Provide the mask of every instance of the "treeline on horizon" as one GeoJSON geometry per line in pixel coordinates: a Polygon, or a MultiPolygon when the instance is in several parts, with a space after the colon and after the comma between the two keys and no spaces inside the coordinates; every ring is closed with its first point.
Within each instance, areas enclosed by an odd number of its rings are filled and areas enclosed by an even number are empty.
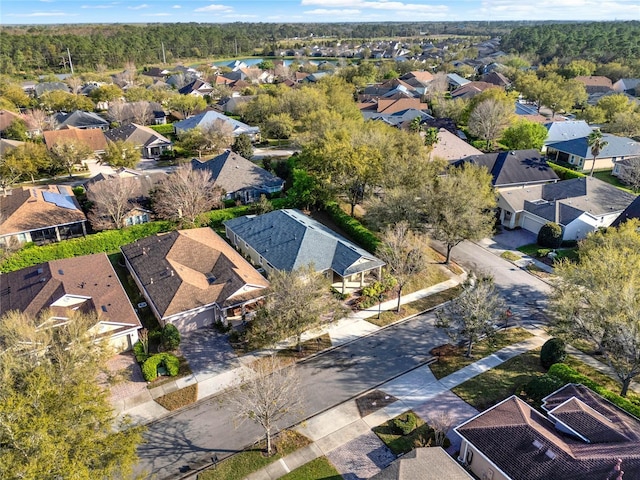
{"type": "Polygon", "coordinates": [[[483,22],[347,23],[238,23],[216,24],[183,23],[171,24],[135,24],[24,26],[3,27],[3,33],[0,37],[0,72],[12,74],[68,71],[66,53],[69,48],[76,71],[94,71],[99,65],[108,69],[120,69],[128,62],[143,65],[162,63],[162,46],[169,64],[183,59],[199,59],[253,55],[258,50],[262,55],[277,49],[335,44],[338,39],[356,39],[364,41],[379,38],[402,38],[422,36],[426,39],[434,35],[503,36],[503,50],[513,53],[537,56],[544,62],[554,57],[583,58],[599,62],[640,56],[640,22],[592,22],[588,23],[514,22],[483,22]]]}

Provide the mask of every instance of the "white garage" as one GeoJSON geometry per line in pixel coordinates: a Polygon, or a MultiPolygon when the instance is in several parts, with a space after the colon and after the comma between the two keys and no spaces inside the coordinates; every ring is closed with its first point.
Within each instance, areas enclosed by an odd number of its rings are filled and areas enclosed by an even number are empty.
{"type": "Polygon", "coordinates": [[[542,227],[547,221],[539,217],[530,215],[526,212],[523,212],[522,228],[531,232],[537,234],[542,227]]]}

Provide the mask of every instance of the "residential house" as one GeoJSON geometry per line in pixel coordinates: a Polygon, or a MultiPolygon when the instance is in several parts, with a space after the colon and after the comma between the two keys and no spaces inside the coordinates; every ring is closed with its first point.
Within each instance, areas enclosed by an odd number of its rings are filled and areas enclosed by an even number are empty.
{"type": "Polygon", "coordinates": [[[545,416],[514,395],[460,425],[454,429],[462,438],[459,458],[478,478],[495,480],[606,479],[640,478],[640,420],[601,397],[583,385],[569,384],[543,399],[542,409],[546,412],[545,416]]]}
{"type": "Polygon", "coordinates": [[[255,95],[244,95],[246,96],[238,95],[234,95],[229,98],[223,101],[221,106],[225,113],[237,114],[241,108],[256,97],[255,95]]]}
{"type": "Polygon", "coordinates": [[[415,89],[419,94],[423,95],[427,92],[429,84],[430,84],[434,77],[432,73],[427,71],[411,71],[401,76],[400,79],[415,89]]]}
{"type": "Polygon", "coordinates": [[[543,144],[542,151],[545,152],[547,148],[547,145],[586,137],[593,131],[592,127],[584,120],[576,120],[572,121],[555,121],[543,123],[548,132],[547,136],[543,144]]]}
{"type": "Polygon", "coordinates": [[[421,448],[416,448],[394,460],[390,465],[369,479],[370,480],[460,480],[471,480],[474,478],[467,473],[461,465],[457,462],[441,447],[423,447],[421,448]]]}
{"type": "Polygon", "coordinates": [[[631,95],[640,96],[640,78],[622,78],[613,84],[612,88],[615,92],[622,93],[626,93],[631,95]]]}
{"type": "Polygon", "coordinates": [[[209,110],[184,120],[174,123],[174,128],[177,133],[199,127],[203,128],[207,128],[213,125],[217,121],[221,121],[226,123],[232,128],[233,136],[238,136],[243,133],[248,135],[254,142],[259,138],[260,128],[251,126],[227,116],[217,111],[209,110]]]}
{"type": "Polygon", "coordinates": [[[464,78],[457,74],[453,73],[449,73],[448,75],[447,73],[447,79],[450,91],[451,90],[455,90],[455,89],[467,84],[471,82],[471,81],[464,78]]]}
{"type": "Polygon", "coordinates": [[[212,93],[213,88],[209,83],[199,79],[196,79],[179,89],[178,92],[183,95],[193,95],[203,97],[212,93]]]}
{"type": "MultiPolygon", "coordinates": [[[[590,171],[594,162],[593,154],[589,146],[587,137],[582,137],[547,144],[547,156],[554,162],[565,162],[570,164],[576,166],[579,171],[590,171]]],[[[602,134],[602,140],[608,143],[599,153],[595,160],[595,170],[601,170],[614,169],[615,163],[628,157],[640,156],[640,143],[629,138],[616,136],[609,134],[602,134]]]]}
{"type": "Polygon", "coordinates": [[[559,178],[547,163],[546,159],[536,149],[518,150],[475,155],[463,158],[452,164],[458,166],[469,163],[479,166],[484,166],[492,176],[492,184],[495,188],[503,191],[516,188],[523,188],[535,185],[558,182],[559,178]]]}
{"type": "Polygon", "coordinates": [[[481,81],[483,82],[492,84],[502,88],[505,88],[511,85],[511,81],[501,73],[494,71],[489,72],[491,73],[487,73],[482,76],[481,81]]]}
{"type": "Polygon", "coordinates": [[[9,128],[14,121],[22,119],[21,118],[20,114],[16,113],[6,110],[0,110],[0,136],[4,136],[4,132],[9,128]]]}
{"type": "Polygon", "coordinates": [[[72,127],[68,127],[60,130],[44,131],[43,135],[46,147],[50,150],[57,144],[62,144],[70,142],[79,142],[84,144],[92,150],[97,155],[104,153],[107,145],[105,135],[101,129],[93,129],[85,130],[72,127]]]}
{"type": "Polygon", "coordinates": [[[62,82],[44,82],[35,84],[34,89],[35,96],[39,98],[41,96],[46,92],[55,91],[61,91],[69,93],[70,89],[66,83],[62,82]]]}
{"type": "Polygon", "coordinates": [[[622,95],[627,98],[628,103],[633,107],[640,106],[640,99],[636,98],[634,95],[627,92],[617,92],[613,90],[608,91],[592,93],[588,95],[587,105],[596,106],[600,100],[609,96],[614,95],[618,96],[622,95]]]}
{"type": "Polygon", "coordinates": [[[348,283],[355,283],[358,288],[365,285],[365,275],[370,272],[376,272],[379,279],[384,262],[363,249],[355,245],[298,210],[286,209],[273,211],[262,215],[238,217],[224,222],[227,239],[245,255],[249,256],[254,264],[262,267],[268,274],[274,270],[292,271],[300,267],[313,265],[316,271],[323,272],[344,294],[348,283]]]}
{"type": "Polygon", "coordinates": [[[43,327],[62,325],[68,321],[73,311],[97,315],[97,321],[88,332],[98,341],[107,341],[113,349],[119,352],[130,350],[138,340],[138,331],[141,325],[110,261],[105,253],[55,260],[0,275],[0,314],[15,310],[35,318],[47,311],[52,315],[44,322],[43,327]]]}
{"type": "Polygon", "coordinates": [[[506,190],[498,192],[498,202],[501,224],[508,228],[520,227],[533,233],[537,234],[542,226],[550,221],[563,226],[563,240],[579,240],[601,227],[608,227],[634,201],[635,196],[596,178],[586,176],[553,183],[506,190]]]}
{"type": "Polygon", "coordinates": [[[365,119],[370,119],[377,117],[395,114],[399,112],[403,112],[408,110],[421,111],[425,113],[428,111],[428,104],[421,101],[420,98],[407,98],[395,99],[378,98],[357,105],[365,119]]]}
{"type": "Polygon", "coordinates": [[[154,67],[146,68],[146,66],[141,75],[143,75],[151,77],[155,80],[164,80],[165,77],[171,73],[170,71],[165,69],[161,69],[158,67],[154,67]]]}
{"type": "Polygon", "coordinates": [[[362,93],[358,97],[360,102],[380,98],[392,98],[396,99],[401,98],[419,98],[422,94],[417,88],[400,79],[391,79],[384,82],[366,86],[362,93]]]}
{"type": "Polygon", "coordinates": [[[60,112],[53,115],[53,117],[58,129],[62,129],[66,127],[72,127],[78,129],[98,129],[105,131],[109,129],[109,122],[93,112],[79,111],[75,111],[71,113],[60,112]]]}
{"type": "Polygon", "coordinates": [[[615,161],[613,171],[612,169],[611,175],[615,177],[622,178],[624,175],[625,170],[629,169],[638,168],[637,166],[640,161],[640,157],[628,157],[623,159],[615,161]]]}
{"type": "MultiPolygon", "coordinates": [[[[515,114],[531,122],[539,123],[544,124],[549,122],[549,118],[539,113],[538,108],[534,105],[519,100],[515,102],[515,114]]],[[[560,122],[565,119],[561,117],[555,117],[560,118],[560,122]]]]}
{"type": "Polygon", "coordinates": [[[8,152],[20,146],[25,145],[26,142],[1,138],[0,139],[0,158],[4,157],[8,152]]]}
{"type": "Polygon", "coordinates": [[[470,99],[482,92],[490,88],[499,88],[498,86],[491,83],[484,82],[478,81],[474,81],[465,84],[457,88],[451,92],[452,99],[461,98],[466,99],[470,99]]]}
{"type": "Polygon", "coordinates": [[[214,321],[224,321],[243,314],[246,308],[262,298],[269,283],[237,252],[211,229],[206,227],[151,236],[121,247],[126,265],[152,311],[162,326],[171,323],[184,332],[212,325],[214,321]]]}
{"type": "Polygon", "coordinates": [[[110,141],[125,141],[133,143],[138,148],[140,148],[142,157],[147,158],[157,159],[165,153],[172,150],[173,146],[172,141],[147,126],[138,125],[134,123],[130,123],[110,130],[105,133],[105,137],[110,141]]]}
{"type": "Polygon", "coordinates": [[[252,203],[258,201],[261,194],[270,195],[280,192],[284,187],[284,180],[281,179],[234,152],[228,150],[210,160],[202,162],[193,158],[191,163],[194,170],[203,170],[209,173],[214,184],[224,190],[226,199],[235,199],[245,203],[252,203]]]}
{"type": "Polygon", "coordinates": [[[640,196],[638,196],[610,225],[612,227],[617,227],[621,224],[631,219],[636,219],[640,220],[640,196]]]}
{"type": "Polygon", "coordinates": [[[423,111],[411,109],[401,111],[390,114],[377,114],[370,117],[369,120],[377,120],[382,121],[391,126],[406,130],[410,129],[413,121],[417,118],[419,118],[421,123],[432,118],[431,116],[423,111]]]}
{"type": "Polygon", "coordinates": [[[94,201],[94,188],[102,182],[111,179],[116,179],[120,182],[127,185],[123,188],[131,194],[128,200],[128,214],[124,221],[124,226],[146,223],[152,220],[153,216],[153,212],[151,208],[150,193],[157,185],[167,177],[167,174],[163,172],[156,172],[150,173],[124,168],[120,168],[111,174],[100,173],[90,179],[84,184],[88,200],[94,201]]]}
{"type": "Polygon", "coordinates": [[[14,242],[19,244],[31,242],[38,244],[44,244],[70,238],[86,235],[86,217],[82,211],[70,186],[59,185],[42,187],[18,188],[8,191],[6,195],[0,197],[0,245],[6,245],[14,242]]]}
{"type": "Polygon", "coordinates": [[[477,156],[482,155],[482,152],[457,136],[457,135],[444,128],[440,128],[437,137],[437,141],[432,147],[430,154],[431,158],[440,158],[449,161],[453,161],[472,156],[477,156]]]}
{"type": "Polygon", "coordinates": [[[585,87],[587,94],[606,92],[613,90],[613,85],[612,81],[608,78],[604,76],[579,76],[574,78],[577,82],[582,83],[585,87]]]}

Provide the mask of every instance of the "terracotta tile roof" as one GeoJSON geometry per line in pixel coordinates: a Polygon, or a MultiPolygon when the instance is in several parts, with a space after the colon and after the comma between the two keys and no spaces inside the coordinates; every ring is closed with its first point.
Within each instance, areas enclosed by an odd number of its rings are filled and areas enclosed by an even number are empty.
{"type": "Polygon", "coordinates": [[[95,152],[100,152],[105,150],[107,145],[105,136],[102,130],[98,129],[80,129],[71,127],[63,129],[43,132],[45,143],[48,149],[51,149],[55,144],[73,141],[78,141],[85,144],[95,152]]]}
{"type": "Polygon", "coordinates": [[[625,478],[640,478],[640,420],[614,406],[582,385],[567,386],[548,397],[544,406],[549,412],[549,419],[543,416],[517,397],[513,396],[454,429],[511,479],[524,480],[544,480],[553,479],[574,480],[615,478],[610,476],[618,458],[622,459],[622,469],[625,473],[625,478]],[[553,405],[563,405],[557,412],[563,418],[562,422],[553,418],[553,405]],[[571,432],[571,430],[592,435],[588,442],[571,432]],[[596,420],[602,427],[595,427],[596,420]]]}
{"type": "Polygon", "coordinates": [[[0,197],[0,218],[4,219],[0,225],[0,235],[6,235],[35,230],[49,227],[86,221],[86,217],[82,211],[70,187],[61,185],[53,186],[12,189],[7,196],[0,197]],[[65,201],[61,207],[55,203],[59,198],[65,201]]]}
{"type": "Polygon", "coordinates": [[[0,275],[0,314],[14,309],[35,317],[55,303],[53,309],[55,314],[67,317],[69,308],[76,308],[80,307],[83,311],[97,313],[101,322],[111,322],[116,323],[108,333],[113,333],[142,326],[134,311],[126,294],[106,254],[105,253],[51,261],[16,271],[0,275]]]}
{"type": "Polygon", "coordinates": [[[122,251],[132,268],[132,272],[143,285],[156,309],[163,318],[215,303],[222,307],[232,306],[263,295],[268,283],[243,257],[212,230],[207,227],[197,229],[177,231],[145,238],[122,247],[122,251]]]}

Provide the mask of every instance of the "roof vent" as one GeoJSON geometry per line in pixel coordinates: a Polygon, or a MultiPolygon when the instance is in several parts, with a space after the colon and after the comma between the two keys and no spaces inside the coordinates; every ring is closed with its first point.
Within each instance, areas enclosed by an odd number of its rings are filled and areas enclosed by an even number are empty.
{"type": "Polygon", "coordinates": [[[63,269],[59,269],[58,271],[59,275],[64,275],[64,273],[63,269]]]}
{"type": "Polygon", "coordinates": [[[107,311],[107,307],[104,305],[101,306],[102,311],[106,313],[107,311]]]}
{"type": "Polygon", "coordinates": [[[37,273],[38,275],[43,273],[43,269],[42,268],[38,268],[37,271],[37,273]]]}
{"type": "Polygon", "coordinates": [[[532,444],[534,447],[535,448],[539,450],[543,448],[543,444],[538,440],[534,440],[532,444]]]}
{"type": "Polygon", "coordinates": [[[549,449],[545,452],[545,456],[552,460],[556,458],[556,454],[550,449],[549,449]]]}

